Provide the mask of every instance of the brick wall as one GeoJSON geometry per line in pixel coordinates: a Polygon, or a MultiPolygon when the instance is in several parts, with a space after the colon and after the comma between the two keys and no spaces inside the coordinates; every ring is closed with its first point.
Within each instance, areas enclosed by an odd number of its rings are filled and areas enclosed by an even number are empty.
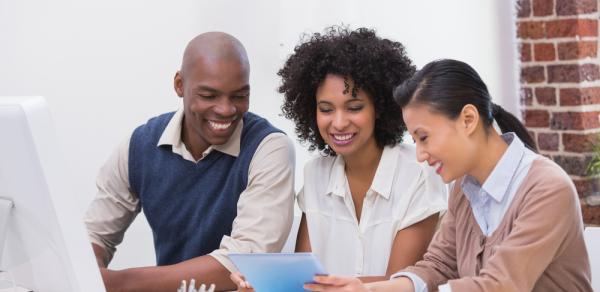
{"type": "Polygon", "coordinates": [[[518,0],[517,36],[520,44],[521,74],[521,98],[524,122],[536,140],[541,153],[551,158],[564,168],[572,178],[579,194],[585,223],[600,225],[600,178],[587,176],[586,167],[592,155],[592,143],[597,142],[600,134],[600,61],[598,55],[598,4],[599,0],[518,0]]]}

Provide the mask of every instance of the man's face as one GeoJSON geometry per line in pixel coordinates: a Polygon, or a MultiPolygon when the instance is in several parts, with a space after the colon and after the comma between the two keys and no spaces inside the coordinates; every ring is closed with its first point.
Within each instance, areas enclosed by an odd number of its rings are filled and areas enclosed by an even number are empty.
{"type": "Polygon", "coordinates": [[[183,98],[184,108],[184,115],[183,136],[187,147],[193,147],[202,151],[212,145],[218,145],[226,143],[230,138],[238,124],[249,107],[249,70],[247,66],[237,61],[221,60],[216,61],[197,59],[183,71],[178,72],[175,77],[175,89],[178,95],[183,98]]]}

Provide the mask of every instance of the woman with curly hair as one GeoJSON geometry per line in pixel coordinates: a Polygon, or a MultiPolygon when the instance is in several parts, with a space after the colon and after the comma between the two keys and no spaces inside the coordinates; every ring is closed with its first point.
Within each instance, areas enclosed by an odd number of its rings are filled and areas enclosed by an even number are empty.
{"type": "MultiPolygon", "coordinates": [[[[446,209],[446,186],[430,167],[415,160],[415,147],[401,143],[405,126],[398,106],[393,99],[393,87],[411,76],[416,70],[401,43],[378,37],[373,30],[362,28],[353,31],[343,27],[330,27],[322,34],[317,33],[296,47],[294,51],[278,74],[283,79],[278,91],[286,97],[282,107],[285,117],[295,122],[295,129],[301,141],[308,143],[310,150],[318,150],[322,155],[306,163],[304,171],[304,185],[298,196],[298,203],[303,213],[296,245],[296,252],[314,252],[329,274],[361,276],[364,281],[381,279],[421,259],[434,233],[440,212],[446,209]]],[[[231,277],[241,288],[249,285],[236,274],[231,277]]]]}

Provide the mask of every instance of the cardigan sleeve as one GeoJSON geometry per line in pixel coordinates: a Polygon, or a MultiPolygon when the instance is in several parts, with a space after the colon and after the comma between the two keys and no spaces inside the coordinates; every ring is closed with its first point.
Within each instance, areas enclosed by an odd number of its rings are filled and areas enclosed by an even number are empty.
{"type": "Polygon", "coordinates": [[[531,185],[521,205],[517,207],[519,213],[513,224],[511,233],[498,245],[493,247],[492,255],[482,268],[478,276],[470,277],[465,277],[447,282],[453,291],[532,291],[538,279],[560,251],[566,246],[565,242],[569,237],[569,231],[581,228],[577,197],[572,183],[566,177],[547,174],[545,178],[531,185]]]}
{"type": "Polygon", "coordinates": [[[436,291],[439,285],[445,283],[450,279],[454,279],[458,277],[457,269],[456,250],[455,208],[457,199],[460,194],[457,190],[459,188],[454,188],[449,198],[449,207],[440,224],[440,228],[436,233],[423,259],[412,266],[405,269],[401,272],[409,272],[415,274],[425,282],[429,291],[436,291]]]}

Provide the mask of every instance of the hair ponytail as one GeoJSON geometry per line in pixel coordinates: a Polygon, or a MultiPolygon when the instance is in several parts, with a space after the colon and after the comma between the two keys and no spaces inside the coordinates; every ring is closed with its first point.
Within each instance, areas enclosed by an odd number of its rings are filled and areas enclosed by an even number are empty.
{"type": "Polygon", "coordinates": [[[523,124],[513,115],[509,112],[505,111],[502,107],[492,102],[492,116],[498,125],[502,133],[514,132],[525,145],[532,150],[536,151],[537,147],[535,142],[523,124]]]}

